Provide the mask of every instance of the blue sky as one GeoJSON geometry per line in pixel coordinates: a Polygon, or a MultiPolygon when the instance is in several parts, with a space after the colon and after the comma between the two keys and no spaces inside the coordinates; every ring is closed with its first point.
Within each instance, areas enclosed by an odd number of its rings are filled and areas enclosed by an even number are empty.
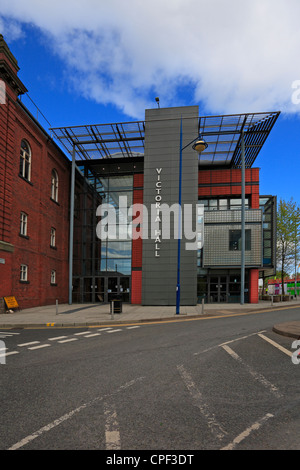
{"type": "MultiPolygon", "coordinates": [[[[66,0],[62,1],[18,0],[1,0],[0,31],[17,59],[20,69],[19,76],[29,91],[29,95],[46,117],[53,127],[98,123],[143,120],[145,108],[156,107],[155,97],[159,95],[161,107],[188,105],[198,105],[200,115],[277,111],[281,114],[255,163],[260,169],[260,194],[274,194],[283,199],[294,198],[300,205],[300,99],[296,86],[300,89],[300,66],[299,59],[300,29],[298,23],[300,15],[300,2],[296,0],[254,0],[250,3],[243,0],[128,0],[66,0]]],[[[30,102],[24,97],[23,102],[30,107],[30,102]]]]}

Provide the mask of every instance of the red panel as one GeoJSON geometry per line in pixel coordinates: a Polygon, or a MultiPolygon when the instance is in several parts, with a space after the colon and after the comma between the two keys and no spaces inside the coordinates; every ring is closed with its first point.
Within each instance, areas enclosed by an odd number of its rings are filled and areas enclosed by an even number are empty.
{"type": "Polygon", "coordinates": [[[241,182],[241,170],[238,169],[234,170],[236,169],[232,170],[231,171],[231,179],[232,183],[241,182]]]}
{"type": "Polygon", "coordinates": [[[249,303],[258,303],[259,296],[258,291],[259,269],[252,269],[250,270],[249,287],[249,303]]]}
{"type": "Polygon", "coordinates": [[[143,190],[141,189],[134,189],[133,194],[133,204],[142,204],[143,202],[143,190]]]}
{"type": "Polygon", "coordinates": [[[133,187],[135,188],[140,187],[138,188],[142,188],[144,183],[144,175],[142,174],[134,174],[133,181],[133,187]]]}
{"type": "Polygon", "coordinates": [[[254,209],[259,209],[259,195],[257,194],[252,194],[251,203],[251,208],[254,209]]]}
{"type": "Polygon", "coordinates": [[[132,267],[142,267],[142,238],[137,238],[139,239],[132,240],[132,267]]]}
{"type": "Polygon", "coordinates": [[[210,184],[211,182],[211,172],[209,170],[205,170],[205,171],[200,170],[198,173],[198,183],[201,184],[210,184]]]}
{"type": "Polygon", "coordinates": [[[252,170],[251,168],[252,174],[252,181],[255,182],[259,182],[259,168],[253,168],[252,170]]]}
{"type": "Polygon", "coordinates": [[[142,292],[142,271],[132,271],[132,283],[131,292],[132,290],[131,297],[131,303],[134,304],[141,304],[142,292]]]}
{"type": "Polygon", "coordinates": [[[211,188],[209,187],[203,187],[205,188],[200,187],[199,189],[198,187],[198,195],[201,199],[201,197],[206,197],[210,196],[210,192],[211,188]]]}

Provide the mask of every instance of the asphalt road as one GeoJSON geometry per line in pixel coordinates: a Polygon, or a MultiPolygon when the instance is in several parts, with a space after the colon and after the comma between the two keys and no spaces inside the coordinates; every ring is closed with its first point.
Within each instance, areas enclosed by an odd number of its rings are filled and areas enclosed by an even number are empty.
{"type": "Polygon", "coordinates": [[[80,450],[179,451],[186,455],[198,450],[249,450],[300,449],[299,365],[292,344],[294,339],[275,334],[271,329],[275,323],[300,319],[300,309],[285,310],[229,317],[166,323],[116,326],[112,328],[85,328],[1,330],[0,339],[6,348],[5,364],[0,364],[1,384],[0,417],[0,450],[80,450]]]}

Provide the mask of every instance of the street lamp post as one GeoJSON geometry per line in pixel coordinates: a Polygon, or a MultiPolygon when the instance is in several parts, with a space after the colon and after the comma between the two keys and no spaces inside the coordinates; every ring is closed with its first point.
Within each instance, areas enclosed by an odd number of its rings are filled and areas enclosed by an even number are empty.
{"type": "Polygon", "coordinates": [[[240,304],[244,306],[245,296],[245,149],[244,132],[242,129],[241,138],[241,192],[242,199],[241,222],[241,295],[240,304]]]}
{"type": "Polygon", "coordinates": [[[176,299],[176,314],[180,314],[180,271],[181,249],[181,210],[182,188],[182,154],[183,150],[193,144],[192,148],[197,152],[200,153],[208,147],[208,144],[204,140],[200,134],[194,139],[182,148],[182,118],[181,116],[180,129],[180,143],[179,166],[179,204],[178,227],[178,248],[177,271],[176,299]]]}

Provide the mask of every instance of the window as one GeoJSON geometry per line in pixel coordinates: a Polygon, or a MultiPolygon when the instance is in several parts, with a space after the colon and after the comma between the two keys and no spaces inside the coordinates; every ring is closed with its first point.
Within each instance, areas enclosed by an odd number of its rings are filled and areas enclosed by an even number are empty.
{"type": "Polygon", "coordinates": [[[28,281],[28,266],[23,264],[21,264],[20,269],[20,281],[24,282],[28,281]]]}
{"type": "MultiPolygon", "coordinates": [[[[234,198],[230,199],[230,209],[233,210],[241,210],[242,208],[242,200],[238,198],[234,198]]],[[[249,209],[249,198],[245,198],[245,208],[248,209],[249,209]]]]}
{"type": "Polygon", "coordinates": [[[51,284],[56,284],[56,272],[57,271],[53,270],[51,272],[51,284]]]}
{"type": "Polygon", "coordinates": [[[50,242],[50,246],[53,248],[57,247],[56,246],[56,229],[52,227],[51,226],[50,242]]]}
{"type": "Polygon", "coordinates": [[[20,155],[20,168],[19,175],[29,181],[31,180],[31,150],[28,144],[25,140],[22,140],[21,144],[20,155]]]}
{"type": "MultiPolygon", "coordinates": [[[[198,200],[198,204],[200,204],[204,205],[204,209],[205,211],[222,210],[241,210],[242,208],[242,200],[239,198],[231,198],[226,199],[224,198],[214,199],[208,198],[210,199],[200,199],[198,200]]],[[[245,209],[250,209],[249,198],[245,198],[245,209]]]]}
{"type": "Polygon", "coordinates": [[[51,199],[55,201],[56,203],[58,200],[58,175],[56,171],[56,170],[53,169],[51,175],[51,199]]]}
{"type": "MultiPolygon", "coordinates": [[[[241,251],[241,230],[230,230],[229,233],[229,250],[232,251],[241,251]]],[[[250,251],[251,249],[251,231],[252,230],[249,229],[245,230],[245,250],[250,251]]]]}
{"type": "Polygon", "coordinates": [[[26,213],[22,212],[21,211],[20,220],[20,235],[25,236],[27,236],[27,223],[28,217],[26,213]]]}

